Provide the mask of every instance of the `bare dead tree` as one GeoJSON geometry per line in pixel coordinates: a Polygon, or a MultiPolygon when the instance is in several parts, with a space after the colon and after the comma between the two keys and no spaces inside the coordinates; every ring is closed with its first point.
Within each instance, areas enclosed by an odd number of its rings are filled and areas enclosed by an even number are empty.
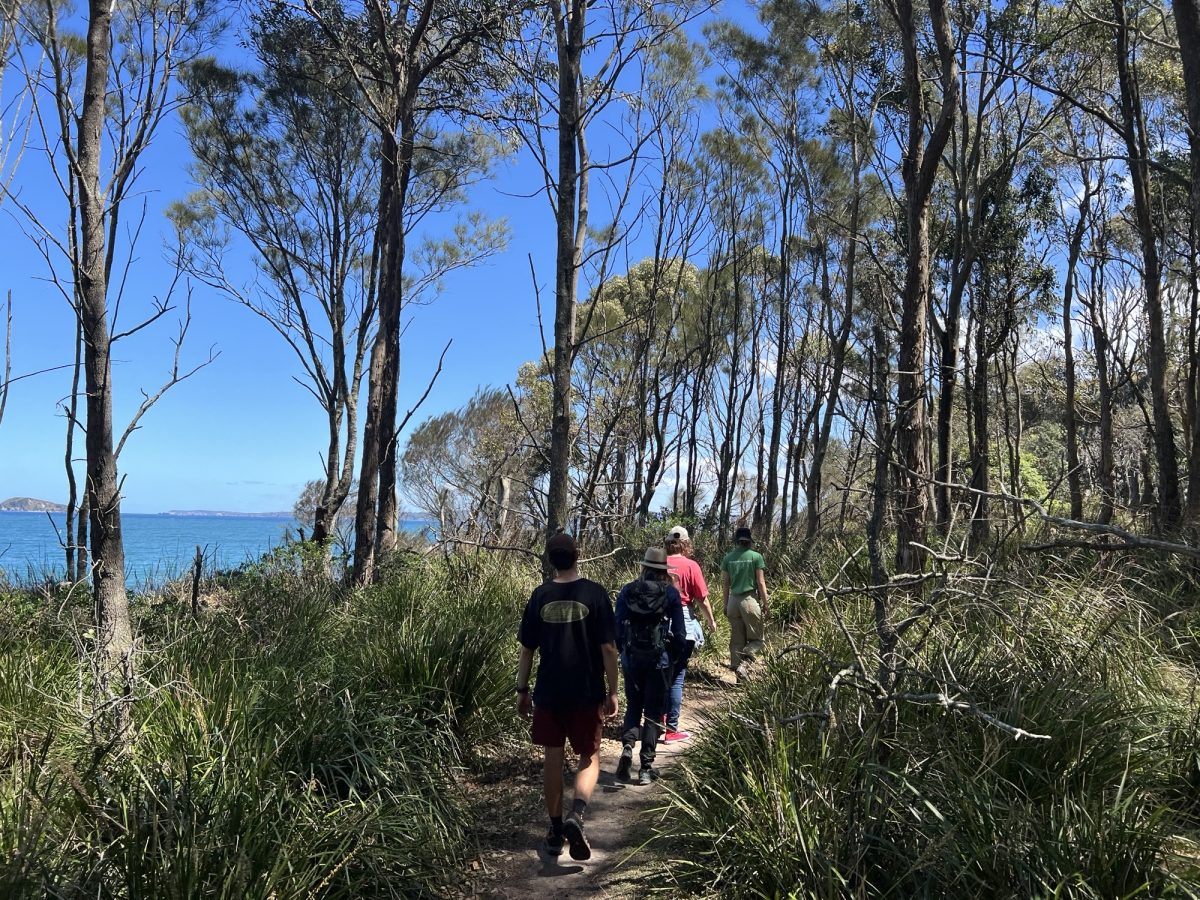
{"type": "Polygon", "coordinates": [[[30,86],[27,81],[6,96],[4,89],[6,75],[12,70],[20,49],[19,43],[26,38],[18,27],[18,21],[30,0],[0,0],[0,204],[11,188],[20,160],[26,149],[34,120],[29,108],[30,86]]]}

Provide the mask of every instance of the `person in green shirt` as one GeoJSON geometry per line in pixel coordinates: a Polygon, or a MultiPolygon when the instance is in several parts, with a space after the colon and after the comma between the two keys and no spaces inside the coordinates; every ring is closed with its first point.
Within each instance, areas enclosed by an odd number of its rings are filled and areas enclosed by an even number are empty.
{"type": "Polygon", "coordinates": [[[731,626],[730,649],[731,666],[740,678],[744,678],[753,659],[763,648],[763,622],[768,612],[768,597],[764,574],[765,562],[761,554],[751,549],[752,533],[748,527],[739,527],[734,532],[735,547],[728,552],[721,562],[723,602],[731,626]]]}

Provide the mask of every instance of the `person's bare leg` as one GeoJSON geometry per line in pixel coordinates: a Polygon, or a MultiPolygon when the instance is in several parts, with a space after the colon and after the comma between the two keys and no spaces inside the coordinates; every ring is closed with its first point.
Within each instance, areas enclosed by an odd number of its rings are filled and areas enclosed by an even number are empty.
{"type": "MultiPolygon", "coordinates": [[[[543,779],[545,802],[548,815],[553,818],[562,816],[563,779],[564,747],[546,747],[543,772],[543,779]]],[[[596,781],[593,776],[593,786],[596,781]]]]}
{"type": "Polygon", "coordinates": [[[586,756],[581,756],[579,762],[574,782],[574,795],[577,800],[581,800],[586,803],[590,802],[590,798],[597,783],[600,770],[600,758],[599,751],[586,756]]]}

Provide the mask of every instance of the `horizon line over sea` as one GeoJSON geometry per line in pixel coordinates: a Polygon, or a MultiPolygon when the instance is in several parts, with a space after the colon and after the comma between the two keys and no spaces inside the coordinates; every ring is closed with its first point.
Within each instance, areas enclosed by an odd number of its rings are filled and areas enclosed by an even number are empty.
{"type": "MultiPolygon", "coordinates": [[[[176,511],[172,513],[122,513],[127,578],[132,587],[144,587],[177,578],[190,570],[197,546],[202,547],[206,572],[236,568],[271,551],[302,526],[291,514],[195,514],[176,511]]],[[[14,584],[62,580],[65,575],[65,553],[62,542],[65,514],[7,511],[0,515],[0,576],[14,584]]],[[[427,519],[400,519],[400,529],[410,532],[422,532],[435,523],[427,519]]]]}

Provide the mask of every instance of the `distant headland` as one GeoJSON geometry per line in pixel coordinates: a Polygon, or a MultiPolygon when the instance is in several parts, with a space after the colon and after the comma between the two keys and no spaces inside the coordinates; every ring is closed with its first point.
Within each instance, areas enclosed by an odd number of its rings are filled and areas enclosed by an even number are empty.
{"type": "Polygon", "coordinates": [[[65,505],[48,501],[26,497],[13,497],[0,502],[0,512],[12,512],[61,513],[66,511],[65,505]]]}
{"type": "Polygon", "coordinates": [[[284,511],[274,512],[247,512],[212,510],[170,510],[157,513],[155,515],[166,516],[191,517],[197,516],[210,517],[249,518],[293,518],[293,513],[284,511]]]}

